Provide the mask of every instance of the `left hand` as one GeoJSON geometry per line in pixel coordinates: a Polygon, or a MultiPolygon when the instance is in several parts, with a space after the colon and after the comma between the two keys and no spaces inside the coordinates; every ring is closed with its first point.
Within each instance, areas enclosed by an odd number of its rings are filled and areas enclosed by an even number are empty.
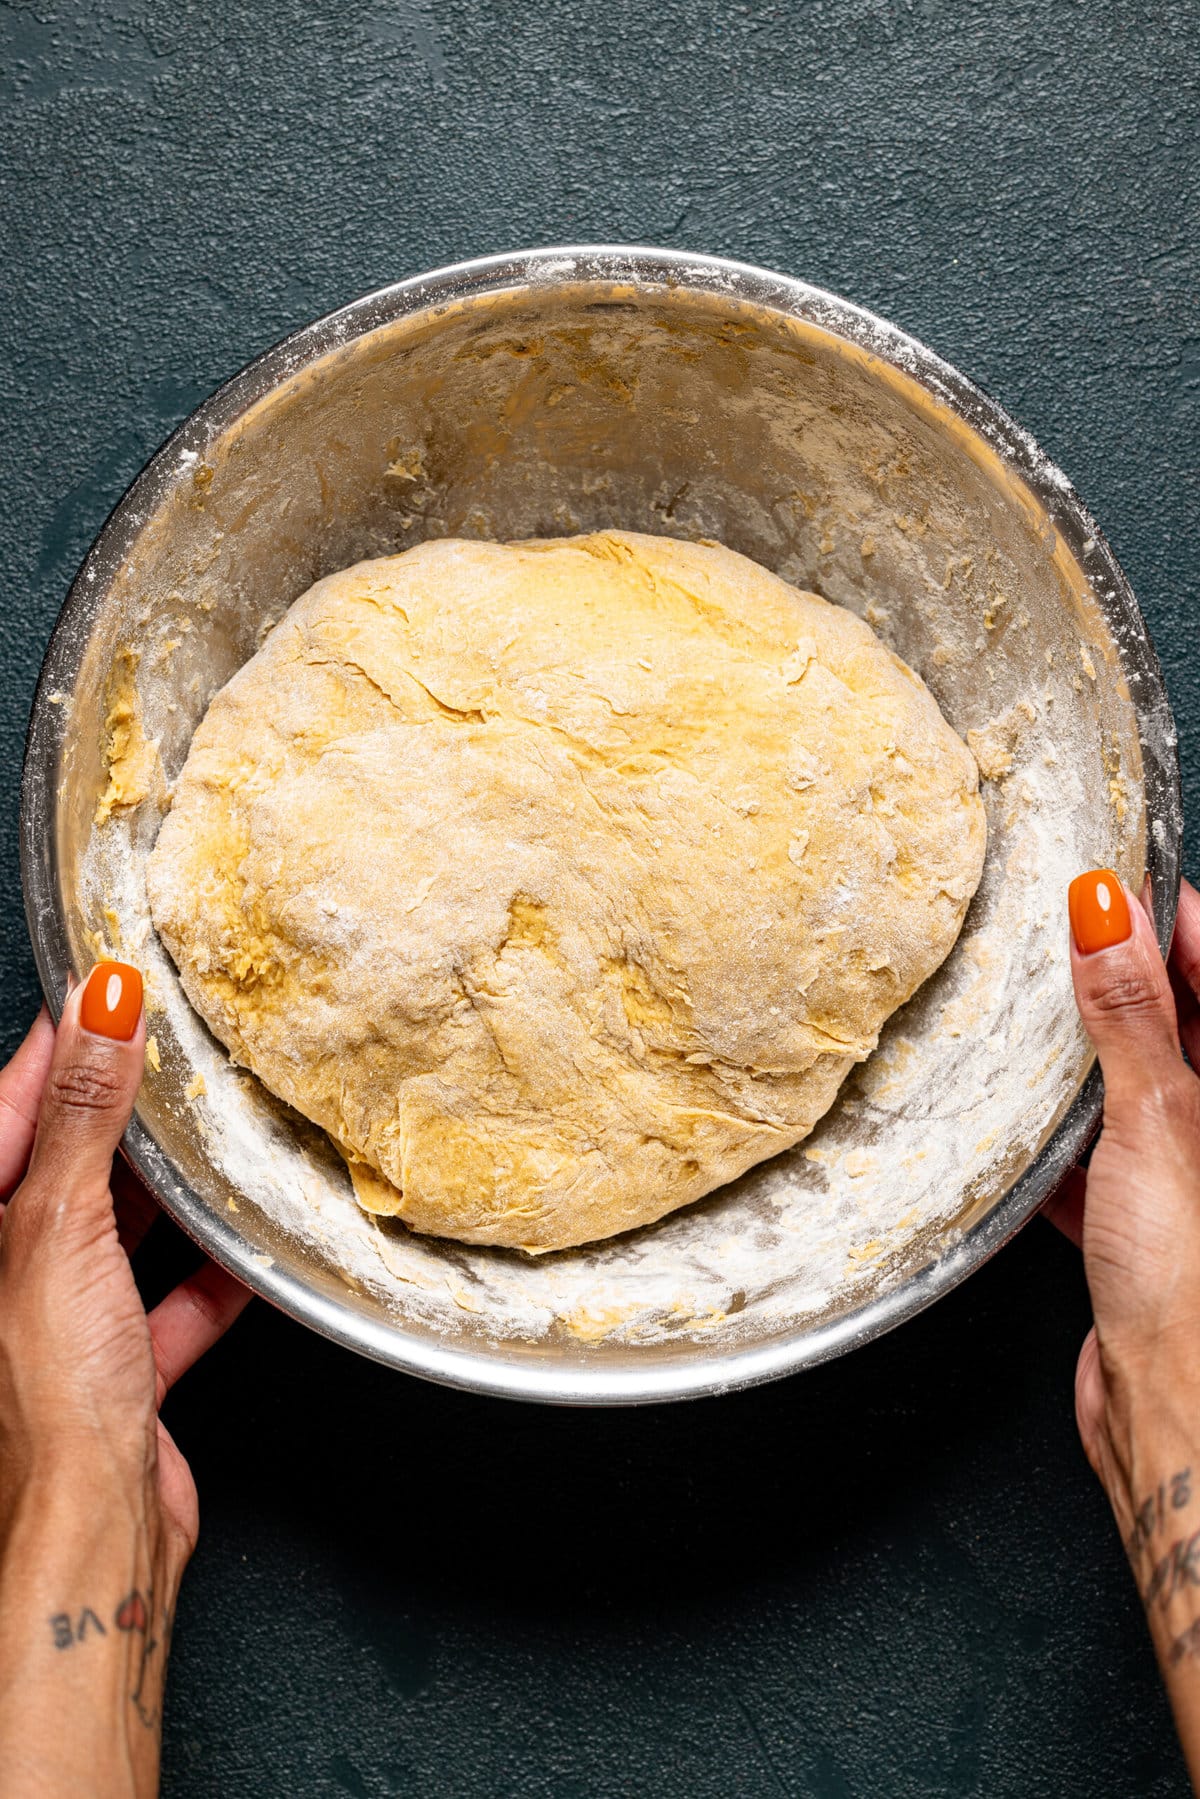
{"type": "Polygon", "coordinates": [[[145,1025],[138,971],[105,962],[68,999],[57,1033],[44,1010],[0,1079],[0,1304],[0,1751],[10,1792],[94,1791],[142,1793],[155,1791],[162,1682],[175,1595],[198,1532],[197,1494],[190,1469],[157,1413],[169,1387],[231,1324],[251,1296],[231,1275],[208,1263],[146,1313],[128,1259],[154,1216],[154,1205],[114,1155],[131,1114],[143,1071],[145,1025]]]}

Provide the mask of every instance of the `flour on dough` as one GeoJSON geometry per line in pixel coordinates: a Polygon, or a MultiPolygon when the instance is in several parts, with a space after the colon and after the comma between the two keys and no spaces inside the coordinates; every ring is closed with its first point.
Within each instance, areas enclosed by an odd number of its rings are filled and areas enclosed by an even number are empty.
{"type": "Polygon", "coordinates": [[[212,704],[195,737],[147,871],[152,914],[191,1001],[235,1059],[334,1138],[350,1165],[360,1203],[435,1235],[546,1252],[652,1222],[801,1139],[828,1108],[849,1068],[871,1052],[883,1022],[948,955],[981,873],[986,832],[975,763],[918,678],[851,613],[795,589],[726,548],[617,532],[508,545],[440,540],[327,577],[301,598],[212,704]]]}

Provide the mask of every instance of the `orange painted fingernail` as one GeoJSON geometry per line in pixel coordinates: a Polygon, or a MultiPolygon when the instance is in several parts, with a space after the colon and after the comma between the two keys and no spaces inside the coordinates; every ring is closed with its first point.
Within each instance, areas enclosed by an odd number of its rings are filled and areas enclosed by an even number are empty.
{"type": "Polygon", "coordinates": [[[1117,875],[1110,869],[1090,871],[1074,879],[1069,886],[1068,905],[1071,929],[1076,946],[1081,954],[1089,955],[1126,941],[1131,936],[1132,922],[1125,892],[1117,875]]]}
{"type": "Polygon", "coordinates": [[[129,1041],[134,1035],[142,1008],[143,986],[141,973],[130,965],[113,961],[100,961],[92,970],[83,989],[80,1010],[81,1026],[90,1033],[121,1041],[129,1041]]]}

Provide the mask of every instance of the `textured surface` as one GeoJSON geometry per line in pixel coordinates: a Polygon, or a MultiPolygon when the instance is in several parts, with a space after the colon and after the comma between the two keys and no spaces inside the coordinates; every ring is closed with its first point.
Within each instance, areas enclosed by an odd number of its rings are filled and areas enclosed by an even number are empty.
{"type": "Polygon", "coordinates": [[[806,1137],[891,1014],[947,957],[979,881],[987,830],[974,762],[924,686],[863,622],[724,548],[619,531],[530,544],[430,543],[336,573],[307,592],[212,703],[196,733],[146,872],[151,911],[191,1001],[238,1062],[333,1137],[351,1162],[361,1203],[434,1235],[545,1252],[599,1240],[656,1220],[806,1137]]]}
{"type": "MultiPolygon", "coordinates": [[[[836,288],[914,330],[1000,398],[1069,472],[1116,545],[1155,635],[1179,722],[1189,817],[1200,802],[1200,674],[1194,525],[1200,493],[1200,257],[1192,227],[1200,104],[1193,7],[893,0],[727,6],[668,0],[531,8],[511,0],[348,0],[340,7],[74,3],[0,7],[0,210],[6,222],[0,566],[6,597],[0,751],[14,787],[5,822],[4,1025],[11,1046],[36,998],[15,866],[15,780],[32,681],[68,578],[108,507],[156,443],[206,391],[269,340],[357,291],[452,258],[539,240],[640,238],[744,256],[836,288]]],[[[992,1267],[899,1335],[816,1375],[721,1403],[607,1418],[524,1411],[424,1389],[356,1362],[262,1311],[178,1394],[171,1418],[201,1477],[206,1532],[181,1610],[167,1737],[166,1790],[185,1795],[758,1793],[812,1799],[1185,1793],[1135,1600],[1108,1519],[1073,1437],[1070,1375],[1087,1308],[1073,1253],[1036,1225],[992,1267]],[[543,1528],[547,1492],[574,1526],[561,1542],[543,1528]],[[488,1546],[506,1536],[518,1551],[498,1568],[488,1546]],[[409,1497],[433,1492],[419,1536],[409,1497]],[[366,1491],[388,1494],[386,1515],[363,1512],[366,1491]]]]}

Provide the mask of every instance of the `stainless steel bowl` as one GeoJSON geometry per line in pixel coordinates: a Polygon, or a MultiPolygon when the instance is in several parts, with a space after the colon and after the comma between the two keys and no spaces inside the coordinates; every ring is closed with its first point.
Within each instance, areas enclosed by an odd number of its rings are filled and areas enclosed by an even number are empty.
{"type": "Polygon", "coordinates": [[[479,260],[391,286],[313,324],[262,356],[199,408],[141,474],[106,524],[72,587],[50,644],[33,708],[23,782],[22,863],[30,930],[51,1005],[102,947],[137,957],[146,968],[156,1051],[125,1146],[145,1181],[197,1242],[264,1296],[335,1340],[400,1368],[471,1389],[560,1402],[625,1403],[716,1392],[816,1363],[890,1329],[963,1279],[1029,1218],[1080,1151],[1097,1121],[1100,1087],[1069,996],[1061,883],[1080,867],[1112,863],[1135,886],[1150,871],[1159,939],[1168,942],[1178,889],[1181,818],[1172,722],[1154,656],[1126,579],[1068,483],[997,406],[919,343],[841,299],[779,275],[711,258],[640,248],[566,248],[479,260]],[[148,922],[140,870],[158,827],[165,787],[98,826],[108,704],[123,679],[171,781],[209,699],[298,594],[325,572],[441,534],[518,538],[608,526],[716,538],[863,614],[922,675],[988,769],[989,867],[956,952],[914,1000],[808,1142],[685,1212],[615,1242],[539,1260],[418,1239],[361,1218],[324,1140],[232,1068],[187,1007],[148,922]]]}

